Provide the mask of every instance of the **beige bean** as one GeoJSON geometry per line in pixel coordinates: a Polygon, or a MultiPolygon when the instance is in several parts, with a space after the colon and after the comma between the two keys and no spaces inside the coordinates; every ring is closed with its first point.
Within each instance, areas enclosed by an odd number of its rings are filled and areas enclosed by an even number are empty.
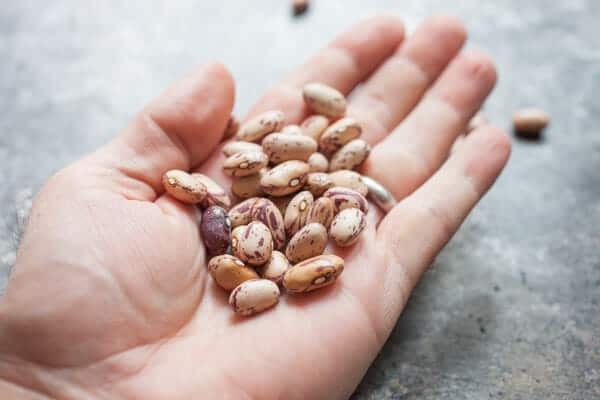
{"type": "Polygon", "coordinates": [[[345,247],[349,246],[355,243],[359,238],[366,225],[366,218],[363,212],[356,208],[349,208],[341,211],[336,215],[331,224],[329,235],[338,246],[345,247]]]}
{"type": "Polygon", "coordinates": [[[289,160],[291,161],[286,161],[276,166],[266,173],[261,179],[261,187],[265,193],[275,196],[284,196],[299,191],[305,184],[309,168],[308,164],[304,162],[295,160],[289,160]]]}
{"type": "Polygon", "coordinates": [[[243,230],[236,227],[232,233],[232,251],[234,255],[244,262],[255,266],[264,264],[270,259],[273,248],[273,242],[271,233],[268,227],[262,223],[257,221],[253,221],[246,225],[243,230]]]}
{"type": "Polygon", "coordinates": [[[227,158],[224,162],[223,169],[226,174],[230,176],[239,177],[246,176],[258,173],[262,169],[268,165],[268,157],[261,151],[251,151],[247,152],[237,153],[227,158]]]}
{"type": "Polygon", "coordinates": [[[333,118],[338,118],[344,116],[346,109],[346,100],[343,94],[331,87],[320,83],[309,83],[304,85],[303,90],[303,97],[306,103],[315,113],[324,115],[333,118]]]}
{"type": "Polygon", "coordinates": [[[299,125],[291,124],[286,126],[281,129],[280,133],[284,134],[297,135],[302,134],[303,132],[299,125]]]}
{"type": "Polygon", "coordinates": [[[335,216],[333,203],[331,199],[327,197],[319,197],[313,204],[306,220],[306,224],[313,223],[319,223],[329,230],[329,228],[334,217],[335,216]]]}
{"type": "Polygon", "coordinates": [[[323,153],[315,152],[308,157],[307,163],[309,164],[310,172],[327,172],[329,168],[329,162],[327,158],[323,153]]]}
{"type": "Polygon", "coordinates": [[[326,190],[334,186],[333,182],[330,177],[329,174],[321,172],[313,172],[308,174],[306,182],[304,188],[309,191],[315,196],[319,196],[323,194],[326,190]]]}
{"type": "Polygon", "coordinates": [[[311,223],[301,228],[290,240],[286,248],[286,256],[291,263],[296,263],[309,258],[322,254],[327,244],[328,239],[327,230],[324,226],[318,223],[311,223]]]}
{"type": "Polygon", "coordinates": [[[270,162],[274,164],[278,164],[285,161],[292,160],[296,160],[307,161],[311,154],[315,152],[317,148],[317,143],[312,139],[303,135],[297,135],[282,133],[273,133],[268,135],[263,139],[262,144],[263,151],[268,157],[270,162]]]}
{"type": "Polygon", "coordinates": [[[300,127],[302,129],[302,133],[318,142],[321,135],[329,125],[330,122],[328,118],[322,115],[312,115],[305,119],[302,123],[300,127]]]}
{"type": "Polygon", "coordinates": [[[229,303],[237,314],[244,316],[250,316],[259,313],[276,305],[279,299],[280,293],[278,286],[270,280],[264,279],[247,280],[235,288],[231,293],[229,299],[229,303]]]}
{"type": "Polygon", "coordinates": [[[334,208],[334,213],[336,214],[342,210],[348,208],[357,208],[366,214],[368,210],[368,203],[365,197],[355,190],[341,187],[334,187],[327,190],[322,196],[332,200],[334,208]]]}
{"type": "Polygon", "coordinates": [[[479,127],[487,124],[488,120],[486,116],[482,111],[479,111],[469,120],[465,134],[468,134],[479,127]]]}
{"type": "Polygon", "coordinates": [[[313,203],[313,195],[307,191],[303,191],[296,194],[292,199],[288,205],[284,217],[285,230],[288,236],[291,237],[301,228],[305,225],[307,215],[313,203]]]}
{"type": "Polygon", "coordinates": [[[219,206],[227,210],[231,207],[231,200],[225,189],[218,184],[213,180],[207,176],[203,174],[199,173],[192,173],[191,176],[200,181],[207,189],[207,195],[201,203],[201,207],[206,208],[215,205],[219,206]]]}
{"type": "Polygon", "coordinates": [[[280,111],[268,111],[260,114],[249,120],[241,126],[237,134],[237,139],[250,142],[258,141],[268,134],[280,130],[284,124],[284,114],[280,111]]]}
{"type": "Polygon", "coordinates": [[[278,251],[274,250],[269,261],[263,266],[258,268],[259,273],[262,278],[271,280],[276,283],[280,284],[286,271],[290,268],[290,264],[288,260],[283,253],[278,251]]]}
{"type": "Polygon", "coordinates": [[[233,289],[245,281],[252,279],[258,279],[259,276],[254,269],[246,266],[241,260],[234,256],[225,254],[211,258],[208,264],[208,271],[218,285],[222,288],[228,291],[233,289]]]}
{"type": "Polygon", "coordinates": [[[231,156],[237,153],[253,151],[262,151],[262,147],[258,144],[249,142],[241,141],[230,141],[225,144],[222,149],[223,154],[227,157],[231,156]]]}
{"type": "Polygon", "coordinates": [[[233,180],[231,188],[232,193],[239,197],[243,199],[253,197],[260,196],[264,194],[261,188],[260,183],[261,178],[268,169],[264,168],[258,172],[259,173],[238,178],[233,180]]]}
{"type": "Polygon", "coordinates": [[[332,186],[336,186],[348,188],[356,191],[366,197],[368,193],[368,189],[367,185],[363,182],[362,177],[359,173],[351,170],[339,170],[328,174],[333,184],[332,186]]]}
{"type": "Polygon", "coordinates": [[[351,170],[360,166],[367,158],[370,152],[370,145],[361,139],[355,139],[346,144],[333,155],[330,161],[330,171],[335,171],[344,169],[351,170]]]}
{"type": "Polygon", "coordinates": [[[239,122],[235,116],[234,115],[230,115],[230,116],[225,129],[222,136],[221,141],[224,141],[236,135],[238,131],[239,127],[239,122]]]}
{"type": "Polygon", "coordinates": [[[275,249],[279,249],[285,245],[286,239],[286,234],[284,226],[284,221],[281,213],[275,204],[271,200],[264,198],[259,198],[254,204],[251,211],[251,220],[261,222],[268,227],[271,233],[273,241],[273,246],[275,249]]]}
{"type": "Polygon", "coordinates": [[[362,127],[357,121],[352,118],[347,117],[339,120],[334,123],[327,128],[320,137],[319,142],[319,151],[325,154],[330,155],[337,151],[349,142],[359,137],[362,132],[362,127]]]}
{"type": "Polygon", "coordinates": [[[332,284],[344,270],[344,260],[337,256],[330,254],[313,257],[303,261],[291,267],[285,274],[282,283],[289,293],[297,293],[308,292],[332,284]]]}
{"type": "Polygon", "coordinates": [[[253,197],[243,201],[231,208],[228,214],[231,224],[233,228],[237,227],[241,225],[245,225],[252,221],[251,216],[252,208],[255,203],[258,199],[257,197],[253,197]]]}
{"type": "Polygon", "coordinates": [[[517,134],[528,137],[537,137],[550,121],[550,116],[543,110],[539,108],[527,108],[516,111],[513,117],[513,127],[517,134]]]}
{"type": "Polygon", "coordinates": [[[181,170],[170,170],[163,175],[162,182],[165,189],[171,196],[182,202],[190,204],[196,204],[203,201],[207,194],[207,188],[203,183],[186,172],[181,170]]]}

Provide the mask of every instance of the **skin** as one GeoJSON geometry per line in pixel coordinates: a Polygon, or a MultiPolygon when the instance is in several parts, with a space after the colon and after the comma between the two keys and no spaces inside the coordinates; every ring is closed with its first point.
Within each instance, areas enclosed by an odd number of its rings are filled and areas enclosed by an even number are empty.
{"type": "Polygon", "coordinates": [[[449,157],[451,147],[496,83],[495,67],[489,57],[478,52],[459,52],[467,36],[461,23],[450,16],[426,19],[413,35],[405,38],[401,20],[386,16],[367,19],[352,27],[288,77],[270,88],[251,110],[247,118],[271,109],[285,111],[287,123],[300,123],[308,114],[300,92],[304,82],[321,81],[350,96],[347,114],[365,124],[363,138],[374,147],[363,171],[382,182],[402,201],[383,218],[372,204],[363,238],[352,248],[331,250],[346,259],[345,271],[334,285],[306,296],[283,296],[277,307],[249,320],[233,316],[226,295],[207,275],[205,251],[199,238],[194,210],[163,193],[161,175],[174,168],[205,173],[224,185],[229,182],[220,169],[224,158],[218,147],[234,102],[234,83],[222,64],[203,65],[145,107],[113,141],[53,176],[37,196],[6,292],[0,303],[0,399],[27,398],[95,399],[99,398],[188,399],[192,398],[259,399],[344,399],[352,393],[387,338],[417,281],[500,173],[510,154],[510,141],[502,131],[487,124],[474,130],[449,157]]]}

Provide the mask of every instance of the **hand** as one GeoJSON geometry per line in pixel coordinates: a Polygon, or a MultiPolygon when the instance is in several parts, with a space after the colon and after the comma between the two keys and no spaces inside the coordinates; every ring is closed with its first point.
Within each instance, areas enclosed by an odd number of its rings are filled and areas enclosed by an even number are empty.
{"type": "Polygon", "coordinates": [[[448,17],[430,18],[405,40],[401,21],[391,17],[376,17],[359,23],[266,93],[249,115],[272,109],[284,110],[288,123],[299,123],[307,114],[301,95],[302,83],[319,80],[349,94],[360,83],[350,98],[348,113],[364,124],[364,136],[374,147],[364,172],[382,182],[402,201],[383,218],[372,205],[369,224],[360,242],[343,254],[347,268],[334,286],[303,296],[283,296],[278,307],[250,319],[232,318],[226,294],[207,277],[205,252],[199,237],[195,210],[162,193],[161,176],[168,169],[200,170],[227,185],[218,144],[234,103],[234,85],[230,74],[219,64],[204,65],[147,106],[117,138],[99,150],[56,174],[37,196],[0,311],[0,397],[182,399],[201,398],[314,399],[348,398],[387,338],[418,279],[500,173],[509,156],[510,143],[504,132],[487,125],[470,134],[448,158],[451,146],[494,86],[496,70],[487,55],[459,51],[466,37],[459,21],[448,17]]]}

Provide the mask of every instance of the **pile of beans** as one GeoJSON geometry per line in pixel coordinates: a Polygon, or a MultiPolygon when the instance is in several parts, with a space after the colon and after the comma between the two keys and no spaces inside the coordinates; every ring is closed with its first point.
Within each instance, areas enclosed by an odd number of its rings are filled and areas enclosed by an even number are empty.
{"type": "Polygon", "coordinates": [[[291,294],[309,292],[334,283],[344,268],[344,260],[336,255],[323,253],[330,239],[338,246],[346,247],[356,243],[366,224],[368,186],[360,174],[354,171],[365,161],[371,151],[369,145],[359,137],[363,129],[353,118],[345,117],[346,99],[339,91],[319,83],[308,83],[303,88],[304,101],[314,113],[298,125],[285,125],[285,114],[276,110],[263,113],[238,126],[234,119],[230,119],[225,136],[237,138],[221,148],[226,157],[222,170],[233,179],[231,191],[239,202],[233,206],[228,193],[208,176],[171,169],[164,175],[163,182],[167,192],[182,202],[199,205],[203,211],[200,226],[200,233],[210,258],[207,268],[215,282],[226,291],[231,291],[229,302],[236,313],[247,316],[263,311],[278,303],[281,287],[291,294]]]}

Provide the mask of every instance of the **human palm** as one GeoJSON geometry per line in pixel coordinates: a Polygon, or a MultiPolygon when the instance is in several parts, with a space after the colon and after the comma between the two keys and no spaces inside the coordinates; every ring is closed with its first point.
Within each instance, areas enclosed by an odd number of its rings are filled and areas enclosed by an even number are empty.
{"type": "Polygon", "coordinates": [[[404,40],[401,22],[391,17],[375,17],[357,24],[263,96],[249,115],[276,108],[285,112],[287,123],[299,123],[307,114],[299,88],[308,81],[321,81],[350,94],[348,114],[359,120],[374,150],[363,172],[382,182],[402,201],[384,217],[372,204],[368,224],[361,240],[349,250],[327,249],[345,257],[346,269],[334,285],[303,296],[283,296],[278,306],[252,318],[237,318],[227,306],[227,294],[207,278],[205,251],[198,233],[198,214],[193,207],[183,205],[163,193],[160,176],[169,169],[200,170],[228,187],[228,178],[221,173],[222,156],[217,146],[234,102],[233,80],[221,64],[208,64],[198,69],[146,107],[118,137],[104,147],[55,175],[37,196],[0,311],[0,392],[10,397],[185,399],[193,398],[326,399],[349,397],[387,338],[417,280],[499,174],[509,156],[510,144],[504,133],[488,125],[473,131],[448,158],[452,145],[495,84],[495,68],[486,56],[472,52],[458,53],[466,37],[459,22],[449,17],[430,18],[410,37],[404,40]]]}

